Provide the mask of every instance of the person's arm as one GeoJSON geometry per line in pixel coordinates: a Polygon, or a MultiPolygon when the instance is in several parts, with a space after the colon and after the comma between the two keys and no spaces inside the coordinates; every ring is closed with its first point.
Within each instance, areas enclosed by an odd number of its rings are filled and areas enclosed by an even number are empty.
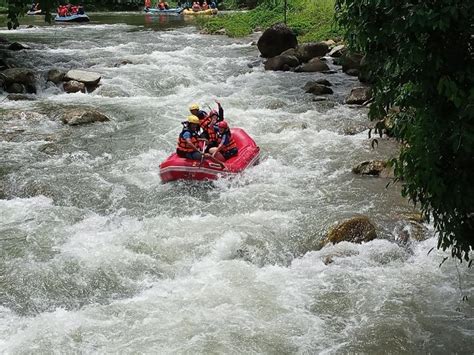
{"type": "Polygon", "coordinates": [[[220,121],[224,120],[224,111],[222,107],[220,102],[216,100],[215,101],[218,106],[218,121],[220,121]]]}

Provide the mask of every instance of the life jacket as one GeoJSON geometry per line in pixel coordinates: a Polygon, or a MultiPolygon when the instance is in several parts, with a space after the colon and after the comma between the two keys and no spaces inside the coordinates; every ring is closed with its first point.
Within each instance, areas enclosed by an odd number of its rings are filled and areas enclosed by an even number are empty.
{"type": "Polygon", "coordinates": [[[186,132],[190,132],[191,134],[191,141],[194,145],[198,147],[199,146],[198,133],[194,131],[191,131],[188,127],[184,127],[178,138],[177,146],[177,150],[188,153],[189,152],[193,152],[196,150],[187,144],[189,143],[183,138],[183,134],[186,132]]]}
{"type": "Polygon", "coordinates": [[[61,9],[60,7],[59,14],[60,16],[64,17],[66,16],[68,11],[66,7],[62,7],[61,9]]]}
{"type": "Polygon", "coordinates": [[[211,117],[207,117],[202,120],[201,120],[200,124],[202,128],[207,134],[209,142],[217,142],[217,134],[215,130],[214,125],[210,123],[212,121],[211,117]]]}
{"type": "Polygon", "coordinates": [[[222,135],[219,131],[217,134],[217,141],[219,145],[221,144],[223,135],[226,134],[228,134],[229,138],[229,142],[227,145],[223,145],[223,146],[221,149],[222,152],[226,152],[234,148],[237,148],[237,146],[231,134],[230,130],[226,130],[222,135]]]}

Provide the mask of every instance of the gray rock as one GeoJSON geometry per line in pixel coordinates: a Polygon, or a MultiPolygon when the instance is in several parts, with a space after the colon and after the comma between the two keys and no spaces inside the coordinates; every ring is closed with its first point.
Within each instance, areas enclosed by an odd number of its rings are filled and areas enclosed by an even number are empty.
{"type": "Polygon", "coordinates": [[[351,170],[354,174],[363,175],[379,176],[382,172],[386,169],[387,165],[386,161],[378,160],[375,160],[371,161],[365,161],[359,164],[351,170]]]}
{"type": "Polygon", "coordinates": [[[26,89],[24,85],[17,83],[10,83],[12,84],[8,84],[6,88],[6,92],[14,94],[22,94],[26,92],[26,89]]]}
{"type": "Polygon", "coordinates": [[[280,54],[284,51],[290,48],[296,48],[298,43],[297,42],[297,38],[294,32],[283,23],[278,23],[266,30],[264,32],[257,42],[257,46],[260,52],[262,57],[267,58],[275,57],[280,54]]]}
{"type": "Polygon", "coordinates": [[[315,95],[319,95],[332,94],[333,92],[334,91],[330,88],[326,86],[317,83],[313,83],[315,84],[310,85],[306,90],[307,93],[311,93],[315,95]]]}
{"type": "Polygon", "coordinates": [[[265,70],[284,71],[288,70],[289,68],[298,66],[299,65],[299,61],[298,60],[295,56],[287,55],[279,55],[268,59],[264,64],[265,70]]]}
{"type": "Polygon", "coordinates": [[[329,50],[328,44],[321,42],[313,42],[311,43],[305,43],[297,47],[297,52],[296,57],[302,62],[307,62],[314,58],[323,57],[329,50]]]}
{"type": "Polygon", "coordinates": [[[111,120],[107,116],[95,110],[77,109],[69,109],[63,113],[62,118],[62,122],[69,125],[78,125],[91,123],[96,122],[102,122],[111,120]]]}
{"type": "Polygon", "coordinates": [[[54,84],[58,84],[62,82],[65,75],[65,72],[61,71],[57,69],[52,69],[48,71],[47,77],[47,81],[50,81],[54,83],[54,84]]]}
{"type": "Polygon", "coordinates": [[[63,87],[65,92],[69,93],[82,92],[86,92],[86,88],[84,83],[77,81],[73,80],[69,80],[71,81],[64,82],[63,87]]]}
{"type": "Polygon", "coordinates": [[[357,87],[352,89],[350,94],[346,101],[347,104],[362,104],[372,98],[372,94],[371,89],[370,87],[357,87]]]}
{"type": "Polygon", "coordinates": [[[327,64],[323,62],[318,58],[313,58],[307,63],[305,63],[299,66],[295,69],[295,72],[320,72],[329,70],[329,68],[327,64]]]}
{"type": "Polygon", "coordinates": [[[357,69],[348,69],[346,72],[347,75],[354,76],[359,76],[359,70],[357,69]]]}
{"type": "Polygon", "coordinates": [[[27,49],[31,49],[32,48],[28,46],[18,42],[12,42],[8,47],[9,50],[13,50],[15,51],[27,49]]]}
{"type": "Polygon", "coordinates": [[[65,75],[63,80],[67,81],[72,80],[78,81],[83,83],[88,86],[96,86],[99,82],[101,78],[101,76],[99,73],[86,71],[82,70],[70,70],[65,75]]]}
{"type": "Polygon", "coordinates": [[[34,72],[30,69],[24,68],[9,68],[2,72],[4,80],[6,85],[13,83],[17,83],[34,86],[36,82],[35,76],[34,72]]]}
{"type": "Polygon", "coordinates": [[[32,101],[36,100],[36,96],[28,95],[17,93],[12,93],[6,96],[7,99],[13,101],[19,101],[23,100],[32,101]]]}
{"type": "Polygon", "coordinates": [[[340,57],[342,54],[342,53],[345,48],[345,46],[343,45],[340,45],[333,47],[329,53],[327,54],[330,56],[334,58],[340,57]]]}

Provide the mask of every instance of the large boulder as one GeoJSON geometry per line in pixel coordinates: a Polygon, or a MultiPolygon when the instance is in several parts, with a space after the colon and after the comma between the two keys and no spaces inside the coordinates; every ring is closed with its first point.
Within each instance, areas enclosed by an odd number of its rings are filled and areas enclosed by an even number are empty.
{"type": "Polygon", "coordinates": [[[298,46],[296,55],[298,59],[302,62],[307,62],[316,57],[321,57],[325,55],[329,52],[329,48],[327,44],[323,42],[314,42],[310,43],[306,43],[298,46]]]}
{"type": "Polygon", "coordinates": [[[65,75],[63,80],[67,81],[72,80],[78,81],[83,83],[87,86],[93,86],[91,87],[97,86],[101,78],[101,76],[99,73],[86,71],[82,70],[70,70],[65,75]]]}
{"type": "Polygon", "coordinates": [[[71,125],[78,125],[91,123],[96,122],[102,122],[111,120],[107,116],[95,110],[89,109],[69,109],[64,112],[62,116],[62,122],[71,125]]]}
{"type": "Polygon", "coordinates": [[[295,72],[321,72],[329,70],[329,68],[327,64],[319,59],[320,58],[313,58],[307,63],[305,63],[299,66],[295,69],[295,72]]]}
{"type": "Polygon", "coordinates": [[[10,68],[3,71],[2,75],[6,85],[14,83],[25,84],[23,85],[34,86],[36,82],[35,75],[32,69],[22,68],[10,68]]]}
{"type": "Polygon", "coordinates": [[[372,92],[370,87],[357,87],[352,89],[350,94],[346,101],[347,104],[362,104],[366,102],[372,98],[372,92]]]}
{"type": "Polygon", "coordinates": [[[346,241],[354,243],[359,243],[371,241],[377,237],[376,231],[375,227],[368,217],[364,216],[358,216],[342,222],[335,227],[330,230],[327,234],[325,244],[330,243],[336,244],[342,241],[346,241]]]}
{"type": "Polygon", "coordinates": [[[283,23],[278,23],[266,30],[264,32],[257,42],[257,46],[260,52],[262,57],[269,58],[274,57],[280,54],[284,51],[290,48],[296,48],[298,43],[297,42],[297,38],[294,32],[290,29],[283,23]]]}
{"type": "Polygon", "coordinates": [[[265,63],[264,66],[265,70],[283,71],[287,71],[291,68],[295,67],[299,65],[299,61],[298,60],[295,56],[282,54],[268,59],[265,63]]]}

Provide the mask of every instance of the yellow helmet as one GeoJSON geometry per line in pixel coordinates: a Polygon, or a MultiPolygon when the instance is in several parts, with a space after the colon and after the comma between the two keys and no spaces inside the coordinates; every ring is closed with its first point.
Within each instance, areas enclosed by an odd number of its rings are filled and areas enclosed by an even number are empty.
{"type": "Polygon", "coordinates": [[[199,118],[197,116],[193,115],[189,115],[187,118],[187,120],[189,123],[200,124],[199,118]]]}
{"type": "Polygon", "coordinates": [[[190,105],[189,108],[190,112],[192,110],[199,110],[199,105],[195,103],[194,103],[190,105]]]}

